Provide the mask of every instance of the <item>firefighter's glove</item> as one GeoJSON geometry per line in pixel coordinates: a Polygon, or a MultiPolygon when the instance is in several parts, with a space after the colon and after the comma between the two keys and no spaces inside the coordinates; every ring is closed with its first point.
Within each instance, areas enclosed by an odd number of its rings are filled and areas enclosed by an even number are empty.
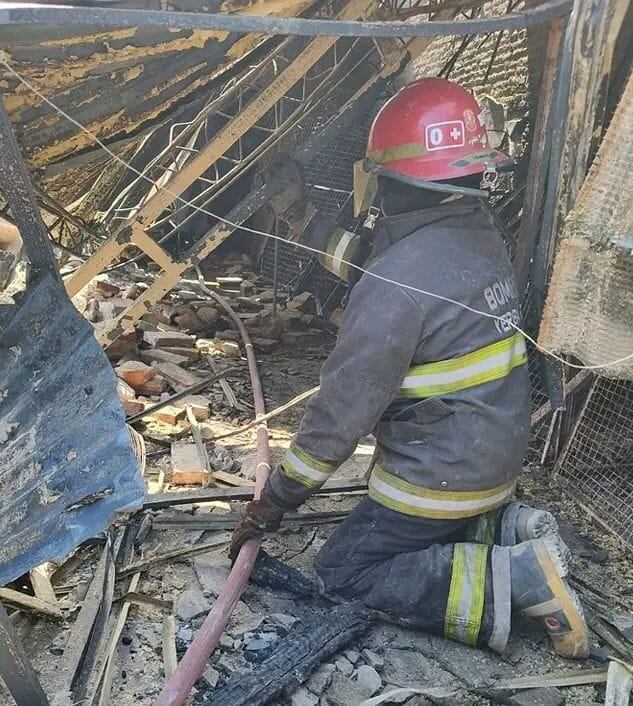
{"type": "Polygon", "coordinates": [[[304,194],[304,177],[302,165],[291,158],[279,156],[255,176],[254,182],[256,187],[266,184],[281,187],[270,199],[268,203],[277,217],[287,223],[292,235],[297,235],[305,219],[309,204],[304,194]]]}
{"type": "Polygon", "coordinates": [[[262,537],[265,532],[273,532],[279,529],[284,510],[271,501],[264,493],[260,499],[249,502],[244,515],[234,530],[231,541],[229,554],[232,561],[236,559],[243,544],[250,539],[256,537],[262,537]]]}

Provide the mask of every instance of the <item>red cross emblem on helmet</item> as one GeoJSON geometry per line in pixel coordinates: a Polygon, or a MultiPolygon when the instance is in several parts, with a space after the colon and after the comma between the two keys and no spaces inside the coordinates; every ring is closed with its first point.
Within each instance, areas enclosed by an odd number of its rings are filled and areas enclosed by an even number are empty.
{"type": "MultiPolygon", "coordinates": [[[[437,78],[423,78],[401,89],[381,108],[372,125],[368,140],[367,161],[389,172],[390,177],[397,179],[399,175],[429,182],[449,180],[484,172],[493,166],[507,161],[508,157],[490,147],[481,111],[476,101],[466,89],[450,81],[437,78]]],[[[361,194],[354,193],[358,208],[365,199],[361,194]]],[[[360,166],[354,173],[362,183],[360,166]]]]}

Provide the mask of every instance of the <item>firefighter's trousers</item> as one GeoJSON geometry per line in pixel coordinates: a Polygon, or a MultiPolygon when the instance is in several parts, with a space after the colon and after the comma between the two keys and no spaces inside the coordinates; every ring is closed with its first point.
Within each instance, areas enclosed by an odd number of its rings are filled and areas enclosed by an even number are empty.
{"type": "MultiPolygon", "coordinates": [[[[314,565],[325,591],[349,598],[360,598],[370,607],[405,619],[419,628],[473,645],[485,645],[502,652],[509,637],[511,596],[509,547],[485,542],[494,538],[494,531],[486,538],[481,519],[439,520],[414,517],[395,512],[366,497],[359,503],[322,548],[314,565]]],[[[493,524],[498,516],[498,512],[489,517],[493,524]]]]}

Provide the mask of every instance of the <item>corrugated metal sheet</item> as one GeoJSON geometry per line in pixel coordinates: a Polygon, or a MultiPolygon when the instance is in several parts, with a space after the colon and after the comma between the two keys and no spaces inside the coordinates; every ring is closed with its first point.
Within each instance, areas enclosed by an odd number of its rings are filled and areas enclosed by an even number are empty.
{"type": "Polygon", "coordinates": [[[0,585],[4,585],[42,562],[67,555],[78,544],[94,536],[110,523],[116,512],[136,508],[143,501],[144,489],[122,409],[116,393],[116,379],[107,358],[94,337],[92,326],[76,311],[59,282],[47,273],[29,286],[21,303],[0,308],[0,585]]]}
{"type": "MultiPolygon", "coordinates": [[[[632,75],[573,210],[566,222],[562,240],[555,262],[541,328],[539,342],[547,348],[574,355],[585,364],[596,365],[629,355],[633,349],[633,232],[633,180],[630,173],[633,160],[633,79],[632,75]]],[[[606,376],[633,380],[633,359],[601,371],[606,376]]]]}

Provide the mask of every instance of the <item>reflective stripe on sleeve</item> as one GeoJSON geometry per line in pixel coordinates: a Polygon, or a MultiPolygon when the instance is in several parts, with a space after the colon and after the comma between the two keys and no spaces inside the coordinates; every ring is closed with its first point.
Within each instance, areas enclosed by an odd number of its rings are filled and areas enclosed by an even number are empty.
{"type": "Polygon", "coordinates": [[[471,517],[491,510],[501,505],[511,498],[516,486],[516,479],[491,489],[478,491],[449,491],[430,489],[417,486],[393,474],[379,466],[375,465],[370,476],[368,492],[369,496],[377,502],[397,512],[409,515],[434,519],[457,519],[471,517]]]}
{"type": "Polygon", "coordinates": [[[403,381],[399,395],[401,397],[419,399],[455,392],[505,377],[515,368],[528,362],[524,336],[518,332],[512,336],[457,358],[412,367],[403,381]]]}
{"type": "Polygon", "coordinates": [[[459,543],[454,545],[451,580],[445,618],[444,633],[446,637],[473,646],[477,644],[481,628],[484,606],[487,558],[488,554],[488,546],[480,544],[465,544],[459,543]]]}
{"type": "Polygon", "coordinates": [[[334,274],[342,279],[347,280],[349,272],[349,266],[345,263],[353,261],[360,239],[358,235],[340,228],[336,228],[333,233],[328,243],[327,250],[327,255],[323,256],[322,260],[325,267],[334,274]]]}
{"type": "Polygon", "coordinates": [[[310,488],[320,487],[327,480],[337,467],[337,464],[321,461],[313,456],[296,444],[292,443],[281,465],[282,471],[290,478],[310,488]]]}

